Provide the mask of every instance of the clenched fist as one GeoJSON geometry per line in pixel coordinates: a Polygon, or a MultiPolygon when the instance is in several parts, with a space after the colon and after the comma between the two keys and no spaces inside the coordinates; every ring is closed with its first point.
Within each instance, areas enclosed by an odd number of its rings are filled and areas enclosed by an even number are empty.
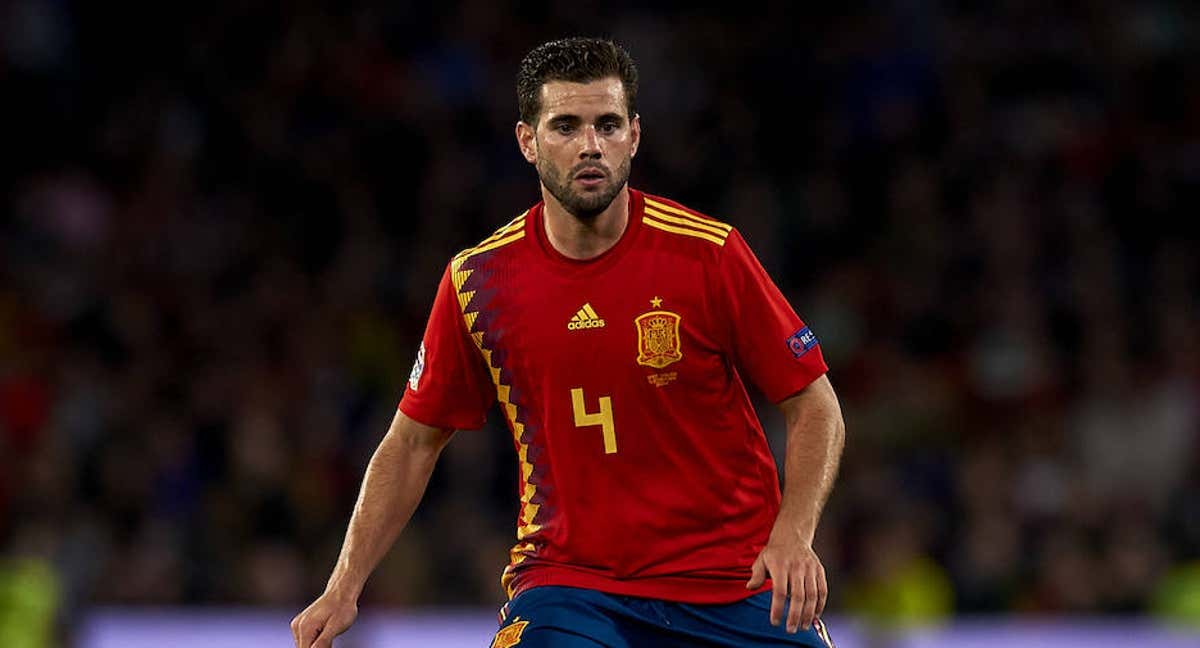
{"type": "Polygon", "coordinates": [[[291,628],[296,648],[332,648],[334,638],[347,630],[356,619],[358,612],[356,599],[352,597],[340,596],[335,592],[327,591],[292,620],[291,628]]]}

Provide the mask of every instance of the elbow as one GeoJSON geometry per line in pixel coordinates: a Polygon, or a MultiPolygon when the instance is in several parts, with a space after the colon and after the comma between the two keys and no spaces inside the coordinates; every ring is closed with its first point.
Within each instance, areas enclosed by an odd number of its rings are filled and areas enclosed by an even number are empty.
{"type": "Polygon", "coordinates": [[[827,447],[836,454],[840,454],[845,442],[846,432],[845,422],[838,399],[826,377],[823,376],[804,390],[779,404],[785,416],[789,430],[807,430],[809,434],[819,431],[828,443],[827,447]]]}
{"type": "Polygon", "coordinates": [[[420,423],[399,412],[380,447],[388,447],[394,454],[409,460],[428,461],[436,461],[452,436],[453,430],[437,428],[420,423]]]}
{"type": "Polygon", "coordinates": [[[401,452],[412,458],[428,460],[436,460],[446,446],[452,434],[452,431],[437,430],[432,432],[415,434],[409,433],[396,434],[396,445],[401,452]]]}

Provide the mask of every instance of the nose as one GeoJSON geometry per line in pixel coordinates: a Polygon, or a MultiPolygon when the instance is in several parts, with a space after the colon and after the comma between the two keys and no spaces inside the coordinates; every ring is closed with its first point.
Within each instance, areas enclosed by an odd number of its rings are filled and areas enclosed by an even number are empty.
{"type": "Polygon", "coordinates": [[[583,130],[583,147],[580,152],[580,159],[598,159],[602,157],[601,140],[594,125],[586,125],[583,130]]]}

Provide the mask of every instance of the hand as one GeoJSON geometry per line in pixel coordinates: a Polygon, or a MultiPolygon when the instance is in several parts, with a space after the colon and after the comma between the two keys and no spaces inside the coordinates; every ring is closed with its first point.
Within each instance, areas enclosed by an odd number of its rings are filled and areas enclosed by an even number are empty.
{"type": "Polygon", "coordinates": [[[796,633],[799,627],[808,630],[814,619],[820,616],[826,603],[828,592],[825,570],[810,544],[799,538],[780,541],[773,532],[768,543],[752,565],[752,576],[746,585],[747,589],[755,589],[763,584],[768,574],[772,577],[773,593],[770,614],[771,624],[777,626],[781,623],[785,602],[791,594],[786,627],[789,633],[796,633]]]}
{"type": "Polygon", "coordinates": [[[356,599],[340,596],[331,591],[327,591],[291,621],[291,628],[296,648],[332,648],[333,639],[347,630],[356,619],[358,611],[356,599]]]}

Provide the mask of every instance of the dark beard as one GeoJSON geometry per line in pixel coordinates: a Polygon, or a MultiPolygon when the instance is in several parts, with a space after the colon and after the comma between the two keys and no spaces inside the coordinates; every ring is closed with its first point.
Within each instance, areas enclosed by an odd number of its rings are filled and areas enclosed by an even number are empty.
{"type": "Polygon", "coordinates": [[[611,178],[613,182],[603,191],[585,194],[574,191],[571,185],[574,177],[581,169],[597,165],[584,163],[575,166],[563,176],[550,163],[539,160],[536,166],[541,182],[566,210],[570,214],[581,220],[591,220],[604,211],[616,197],[627,182],[630,172],[630,158],[626,158],[615,171],[611,178]]]}

